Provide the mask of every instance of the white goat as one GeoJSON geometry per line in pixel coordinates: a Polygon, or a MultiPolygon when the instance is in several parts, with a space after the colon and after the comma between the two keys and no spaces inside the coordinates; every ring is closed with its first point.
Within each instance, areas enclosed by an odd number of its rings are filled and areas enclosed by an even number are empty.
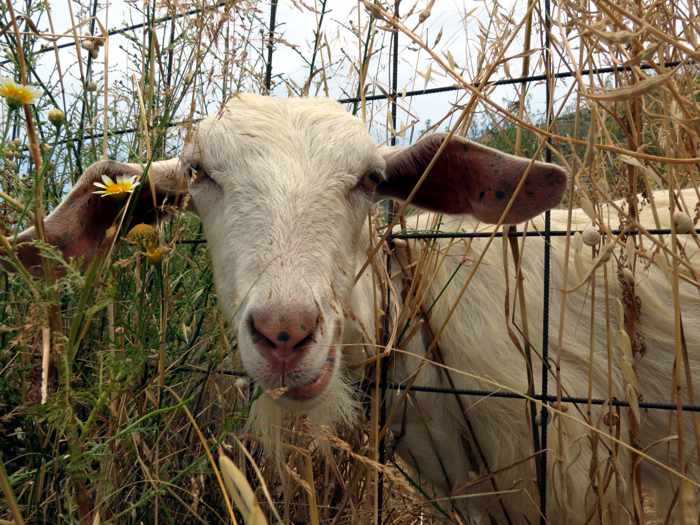
{"type": "MultiPolygon", "coordinates": [[[[377,352],[376,321],[380,261],[355,279],[378,240],[371,235],[367,219],[375,195],[407,199],[446,136],[433,135],[408,148],[391,151],[377,148],[362,123],[327,99],[279,99],[240,94],[220,114],[204,121],[180,159],[153,163],[150,176],[159,198],[188,192],[205,228],[220,304],[237,333],[241,359],[250,376],[265,390],[284,388],[278,400],[262,395],[254,412],[262,429],[281,424],[283,411],[306,415],[318,423],[355,423],[358,416],[347,369],[377,352]]],[[[484,253],[488,240],[398,241],[393,263],[394,296],[405,304],[390,306],[395,334],[417,332],[407,341],[398,340],[389,365],[389,381],[435,387],[526,392],[528,380],[522,333],[531,341],[534,385],[541,383],[543,238],[533,237],[520,244],[526,323],[515,293],[513,261],[505,263],[499,240],[484,253]],[[430,318],[424,323],[405,314],[422,310],[430,318]],[[505,312],[504,303],[515,313],[517,329],[505,312]],[[414,323],[404,333],[402,322],[414,323]]],[[[673,401],[674,320],[670,271],[637,257],[633,281],[620,286],[615,263],[619,249],[591,275],[590,249],[573,242],[565,281],[566,238],[551,238],[552,261],[549,335],[552,391],[556,393],[555,370],[560,370],[562,395],[667,402],[673,401]],[[618,299],[634,303],[624,308],[636,354],[620,355],[618,299]],[[562,300],[561,289],[574,287],[586,278],[588,282],[562,300]]],[[[399,456],[443,495],[454,496],[454,510],[466,519],[489,514],[498,522],[531,523],[538,520],[538,495],[530,414],[525,400],[454,396],[447,394],[391,391],[388,410],[399,456]]],[[[550,412],[548,466],[549,518],[557,523],[621,522],[653,503],[662,517],[676,502],[680,476],[629,452],[621,443],[630,442],[657,461],[696,479],[698,457],[689,415],[677,426],[668,412],[641,410],[637,427],[628,433],[629,410],[579,406],[562,405],[550,412]],[[686,447],[683,463],[679,459],[674,435],[681,429],[686,447]]],[[[529,230],[544,228],[540,213],[558,204],[566,186],[566,174],[556,166],[520,159],[455,137],[450,140],[411,201],[424,209],[457,214],[441,223],[442,230],[474,231],[480,223],[531,221],[529,230]]],[[[138,174],[141,167],[110,161],[91,166],[65,201],[46,221],[47,238],[70,255],[94,255],[119,212],[118,203],[94,196],[92,183],[102,174],[138,174]]],[[[685,254],[679,294],[690,377],[698,376],[700,348],[697,237],[681,236],[685,254]]],[[[668,227],[668,197],[654,193],[662,227],[668,227]]],[[[36,266],[38,257],[31,244],[20,244],[20,256],[27,266],[36,266]]],[[[423,214],[407,218],[409,225],[422,229],[433,225],[434,215],[423,214]]],[[[144,190],[137,211],[139,221],[148,218],[151,196],[144,190]]],[[[552,229],[566,229],[567,211],[553,211],[552,229]]],[[[581,229],[589,220],[581,211],[573,211],[572,228],[581,229]]],[[[697,204],[697,193],[687,190],[680,194],[689,210],[697,204]]],[[[655,225],[648,205],[639,218],[646,228],[655,225]]],[[[686,375],[680,374],[684,402],[689,402],[686,375]]],[[[659,250],[646,240],[647,255],[659,250]]],[[[30,229],[19,240],[32,239],[30,229]]]]}

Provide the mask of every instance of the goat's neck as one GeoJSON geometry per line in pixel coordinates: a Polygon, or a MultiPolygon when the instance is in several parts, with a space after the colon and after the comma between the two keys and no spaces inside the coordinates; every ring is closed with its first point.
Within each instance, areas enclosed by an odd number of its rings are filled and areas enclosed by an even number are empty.
{"type": "MultiPolygon", "coordinates": [[[[360,275],[351,295],[350,303],[346,310],[346,328],[344,339],[347,349],[364,345],[366,349],[364,361],[373,356],[386,343],[385,339],[388,334],[384,334],[383,316],[388,315],[393,323],[401,323],[395,328],[397,332],[392,340],[395,347],[400,343],[398,336],[410,330],[404,330],[406,323],[412,324],[418,320],[426,320],[425,307],[419,298],[412,298],[411,304],[404,304],[404,299],[411,288],[414,277],[414,262],[421,256],[417,244],[400,240],[392,243],[392,251],[388,259],[384,249],[376,250],[376,246],[385,243],[383,239],[367,227],[363,231],[358,247],[356,275],[360,275]],[[412,310],[412,316],[404,320],[406,306],[412,310]],[[366,266],[367,256],[374,256],[366,266]]],[[[419,337],[413,337],[410,341],[423,343],[424,333],[419,337]]],[[[352,363],[356,360],[352,357],[346,360],[352,363]]]]}

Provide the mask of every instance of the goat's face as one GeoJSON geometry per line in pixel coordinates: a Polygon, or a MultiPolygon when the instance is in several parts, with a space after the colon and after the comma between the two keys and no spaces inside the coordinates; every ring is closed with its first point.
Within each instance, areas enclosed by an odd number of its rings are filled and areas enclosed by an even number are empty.
{"type": "MultiPolygon", "coordinates": [[[[150,191],[142,191],[134,208],[137,222],[154,219],[153,203],[188,191],[204,224],[219,297],[229,321],[237,328],[239,348],[246,371],[265,389],[285,388],[279,400],[302,410],[318,405],[332,413],[334,404],[322,400],[344,400],[330,394],[344,391],[340,377],[341,340],[358,263],[367,256],[368,237],[363,230],[374,194],[412,201],[416,206],[441,212],[470,214],[485,222],[519,223],[557,204],[566,186],[566,175],[561,168],[508,155],[457,137],[434,134],[407,148],[380,153],[361,122],[345,112],[341,105],[324,99],[279,99],[242,94],[200,125],[195,139],[177,160],[154,162],[149,169],[150,191]]],[[[118,221],[123,207],[116,201],[95,196],[93,182],[105,175],[141,175],[142,166],[102,160],[89,168],[63,203],[45,221],[46,239],[59,246],[66,256],[94,256],[105,243],[108,226],[118,221]]],[[[20,245],[19,258],[37,272],[39,253],[31,244],[20,245]]],[[[20,242],[35,238],[33,228],[20,235],[20,242]]]]}
{"type": "Polygon", "coordinates": [[[339,347],[358,257],[365,255],[361,231],[367,220],[373,185],[383,175],[385,162],[362,123],[331,101],[278,99],[245,96],[230,103],[220,115],[200,125],[195,142],[184,153],[181,160],[193,170],[188,189],[205,228],[218,294],[229,321],[238,328],[238,345],[245,369],[265,389],[284,388],[280,401],[297,405],[318,402],[338,378],[341,355],[339,347]]]}

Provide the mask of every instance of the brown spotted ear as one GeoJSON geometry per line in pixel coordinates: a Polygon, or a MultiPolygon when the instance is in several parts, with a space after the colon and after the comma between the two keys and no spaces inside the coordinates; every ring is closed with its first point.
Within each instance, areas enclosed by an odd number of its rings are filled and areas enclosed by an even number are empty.
{"type": "MultiPolygon", "coordinates": [[[[103,246],[107,231],[117,220],[124,209],[126,200],[110,196],[101,196],[95,193],[99,188],[94,183],[103,183],[103,175],[115,181],[119,177],[134,177],[140,181],[145,168],[139,164],[125,163],[109,160],[97,162],[90,166],[79,179],[67,197],[44,221],[47,242],[59,248],[66,258],[82,257],[88,260],[94,257],[103,246]]],[[[158,214],[162,211],[161,207],[166,201],[173,204],[187,191],[187,183],[177,158],[152,163],[144,187],[137,187],[131,223],[154,222],[158,214]]],[[[29,242],[37,237],[33,227],[19,234],[16,245],[20,262],[36,273],[41,263],[38,249],[29,242]]]]}
{"type": "MultiPolygon", "coordinates": [[[[497,223],[519,182],[525,173],[526,179],[503,222],[512,224],[525,221],[558,204],[566,188],[567,176],[563,169],[555,165],[513,156],[459,137],[452,137],[412,200],[412,204],[428,210],[454,214],[470,214],[486,223],[497,223]]],[[[435,134],[422,139],[414,145],[400,150],[389,150],[385,156],[386,164],[386,179],[377,185],[378,194],[405,200],[410,194],[447,135],[435,134]]]]}

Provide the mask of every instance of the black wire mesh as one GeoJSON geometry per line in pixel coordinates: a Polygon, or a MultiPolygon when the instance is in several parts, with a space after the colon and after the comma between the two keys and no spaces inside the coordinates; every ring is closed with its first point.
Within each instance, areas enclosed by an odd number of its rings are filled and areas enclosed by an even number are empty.
{"type": "MultiPolygon", "coordinates": [[[[540,392],[526,394],[495,390],[445,388],[422,385],[406,385],[389,382],[387,374],[388,366],[381,363],[381,380],[379,384],[367,382],[366,386],[380,389],[380,428],[386,424],[386,392],[390,390],[434,393],[461,396],[487,397],[517,400],[537,400],[540,404],[539,440],[535,443],[539,492],[540,524],[547,524],[547,461],[548,403],[566,403],[574,405],[592,405],[618,407],[630,407],[627,401],[616,399],[601,399],[566,396],[556,396],[548,394],[548,376],[551,371],[548,366],[550,287],[550,238],[571,235],[576,231],[551,230],[550,213],[546,211],[544,231],[468,232],[403,231],[388,236],[389,244],[395,239],[429,239],[508,237],[541,237],[545,238],[543,307],[542,372],[540,392]]],[[[552,106],[552,82],[556,79],[572,78],[578,74],[583,76],[630,71],[631,67],[623,65],[553,73],[551,61],[552,52],[550,36],[552,6],[550,0],[542,0],[544,20],[544,74],[532,75],[488,81],[482,85],[475,83],[475,87],[523,84],[545,81],[546,105],[546,126],[551,127],[554,116],[552,106]]],[[[397,87],[399,56],[399,32],[395,27],[392,31],[391,54],[391,91],[337,99],[339,103],[354,104],[364,101],[388,100],[392,125],[391,146],[397,144],[397,99],[431,95],[466,90],[461,84],[399,92],[397,87]]],[[[107,34],[112,36],[198,14],[229,5],[229,0],[223,0],[211,5],[171,14],[146,22],[109,30],[107,34]]],[[[270,0],[270,13],[264,86],[268,93],[271,89],[278,0],[270,0]]],[[[381,470],[378,474],[376,524],[383,524],[384,476],[381,470]]],[[[676,403],[638,402],[639,408],[651,410],[678,410],[676,403]]],[[[74,42],[60,45],[48,46],[38,51],[39,54],[74,46],[74,42]]],[[[649,235],[671,235],[671,229],[656,228],[644,231],[649,235]]],[[[110,136],[138,132],[137,127],[109,131],[110,136]]],[[[383,343],[388,342],[389,321],[388,310],[384,320],[383,343]]],[[[379,459],[382,464],[387,460],[383,436],[380,443],[379,459]]],[[[681,411],[700,412],[700,405],[682,404],[681,411]]],[[[611,234],[639,235],[640,231],[614,229],[611,234]]],[[[163,127],[174,127],[193,123],[189,120],[166,123],[163,127]]],[[[205,239],[178,240],[178,244],[203,244],[205,239]]],[[[100,138],[102,133],[82,134],[81,140],[100,138]]],[[[682,61],[673,61],[662,64],[668,69],[680,65],[682,61]]],[[[394,14],[398,20],[400,0],[394,0],[394,14]]],[[[545,148],[544,161],[551,162],[551,148],[545,148]]],[[[644,70],[655,69],[653,64],[641,64],[636,68],[644,70]]],[[[386,257],[387,270],[391,273],[391,256],[386,257]]],[[[386,212],[390,219],[394,209],[389,205],[386,212]]],[[[68,139],[56,144],[66,144],[77,139],[68,139]]],[[[95,30],[94,18],[90,28],[91,35],[95,30]]],[[[387,289],[386,305],[392,300],[387,289]]],[[[93,19],[98,2],[93,1],[93,19]]],[[[10,60],[4,60],[0,65],[8,64],[10,60]]]]}
{"type": "MultiPolygon", "coordinates": [[[[549,413],[546,403],[565,403],[575,405],[591,405],[627,408],[630,403],[617,399],[595,399],[567,396],[553,396],[548,393],[549,357],[550,257],[551,249],[550,238],[571,235],[577,231],[551,230],[550,212],[546,212],[544,231],[467,232],[403,231],[388,236],[389,244],[395,239],[428,239],[510,237],[541,237],[545,238],[543,306],[542,375],[539,393],[524,394],[494,390],[443,388],[421,385],[406,385],[389,382],[387,374],[388,366],[381,363],[381,380],[379,384],[369,382],[367,386],[380,389],[380,429],[386,424],[386,392],[390,390],[434,393],[452,395],[500,398],[516,400],[535,400],[540,402],[539,433],[535,435],[535,454],[539,499],[540,524],[548,523],[547,504],[547,458],[549,413]]],[[[397,90],[398,66],[398,44],[399,32],[395,28],[392,32],[391,53],[391,91],[354,97],[337,99],[341,103],[356,104],[362,101],[388,100],[393,131],[397,129],[397,100],[401,98],[430,95],[465,90],[464,86],[455,85],[402,92],[397,90]]],[[[548,129],[552,126],[554,115],[552,106],[553,91],[552,84],[554,80],[574,77],[577,73],[572,71],[553,73],[551,62],[551,0],[544,0],[544,38],[545,74],[511,78],[486,82],[488,86],[521,84],[544,81],[546,97],[546,124],[548,129]]],[[[271,87],[273,46],[276,21],[277,0],[271,0],[271,10],[265,84],[268,93],[271,87]]],[[[381,525],[383,521],[384,489],[384,474],[380,471],[378,475],[376,524],[381,525]]],[[[581,75],[613,73],[631,70],[629,66],[615,66],[582,70],[581,75]]],[[[653,402],[638,402],[639,408],[653,410],[678,410],[677,404],[653,402]]],[[[387,313],[383,321],[383,344],[388,341],[390,320],[387,313]]],[[[382,465],[386,462],[385,438],[380,437],[379,460],[382,465]]],[[[644,231],[649,235],[671,235],[671,229],[657,228],[644,231]]],[[[611,234],[640,235],[639,231],[632,229],[613,229],[611,234]]],[[[683,404],[681,410],[691,412],[700,412],[700,405],[683,404]]],[[[204,243],[204,239],[181,240],[180,244],[195,244],[204,243]]],[[[545,148],[544,161],[551,162],[551,148],[545,148]]],[[[400,1],[395,0],[394,14],[398,20],[400,1]]],[[[678,61],[664,63],[664,67],[674,67],[682,63],[678,61]]],[[[387,272],[391,273],[391,256],[386,257],[387,272]]],[[[396,145],[397,138],[394,132],[389,140],[392,146],[396,145]]],[[[652,64],[641,64],[640,69],[654,69],[652,64]]],[[[137,129],[118,130],[112,133],[129,133],[137,129]]],[[[388,204],[387,213],[390,221],[393,208],[388,204]]],[[[391,301],[391,292],[387,289],[386,304],[391,301]]],[[[177,121],[173,126],[186,123],[177,121]]]]}

